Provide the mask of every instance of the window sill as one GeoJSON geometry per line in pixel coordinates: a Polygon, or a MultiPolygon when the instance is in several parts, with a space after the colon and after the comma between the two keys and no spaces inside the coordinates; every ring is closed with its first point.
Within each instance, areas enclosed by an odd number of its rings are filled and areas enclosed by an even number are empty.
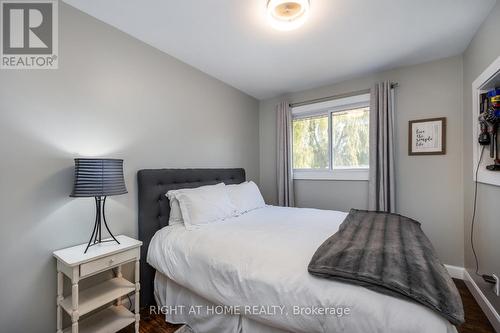
{"type": "Polygon", "coordinates": [[[336,170],[327,170],[323,171],[317,170],[293,170],[293,180],[331,180],[364,181],[369,181],[369,169],[338,169],[336,170]]]}

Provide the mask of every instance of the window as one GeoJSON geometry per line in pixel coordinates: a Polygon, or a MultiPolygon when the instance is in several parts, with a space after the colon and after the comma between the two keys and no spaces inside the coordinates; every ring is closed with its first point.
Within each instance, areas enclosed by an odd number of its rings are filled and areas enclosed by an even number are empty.
{"type": "Polygon", "coordinates": [[[327,179],[350,180],[367,180],[369,164],[369,95],[367,94],[297,107],[292,109],[293,118],[292,125],[293,146],[292,151],[292,159],[295,179],[327,179]]]}
{"type": "Polygon", "coordinates": [[[329,169],[329,155],[328,151],[329,147],[329,119],[328,115],[323,115],[319,116],[307,117],[293,120],[293,165],[294,169],[329,169]]]}

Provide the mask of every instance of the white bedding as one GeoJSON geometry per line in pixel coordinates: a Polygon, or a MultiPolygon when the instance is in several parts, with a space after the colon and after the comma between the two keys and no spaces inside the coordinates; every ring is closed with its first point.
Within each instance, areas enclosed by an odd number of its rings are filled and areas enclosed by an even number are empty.
{"type": "Polygon", "coordinates": [[[267,325],[294,332],[347,332],[351,333],[388,332],[418,332],[441,333],[456,332],[454,326],[434,312],[421,305],[405,300],[381,294],[359,286],[313,277],[307,271],[307,266],[316,249],[329,237],[336,232],[347,214],[342,212],[299,208],[288,208],[268,206],[237,217],[206,225],[197,230],[188,230],[182,225],[169,226],[158,231],[152,239],[148,252],[148,262],[158,271],[182,286],[216,304],[239,307],[249,306],[285,306],[284,312],[254,315],[244,311],[243,315],[267,325]],[[332,315],[296,315],[293,310],[310,311],[311,307],[323,308],[330,312],[332,307],[349,308],[350,313],[341,317],[332,315]]]}

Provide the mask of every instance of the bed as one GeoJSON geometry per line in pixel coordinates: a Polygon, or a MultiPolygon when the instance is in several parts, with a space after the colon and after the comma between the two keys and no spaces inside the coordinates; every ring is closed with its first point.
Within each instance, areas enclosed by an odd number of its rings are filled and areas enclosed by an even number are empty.
{"type": "Polygon", "coordinates": [[[298,208],[266,207],[196,230],[186,230],[182,225],[168,226],[169,206],[165,193],[170,189],[188,188],[217,183],[237,184],[245,180],[244,169],[163,169],[159,170],[140,170],[139,175],[139,237],[144,243],[141,256],[141,305],[146,306],[157,304],[173,311],[167,311],[168,321],[176,323],[187,323],[198,333],[219,332],[309,332],[456,332],[455,327],[436,313],[418,304],[403,299],[381,294],[362,287],[318,278],[307,273],[307,265],[317,247],[336,231],[346,216],[343,212],[298,208]],[[198,310],[189,313],[189,308],[198,310]]]}

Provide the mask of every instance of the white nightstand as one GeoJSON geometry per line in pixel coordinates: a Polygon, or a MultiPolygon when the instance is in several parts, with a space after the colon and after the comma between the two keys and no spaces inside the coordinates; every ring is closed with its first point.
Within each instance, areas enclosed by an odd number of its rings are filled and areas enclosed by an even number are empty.
{"type": "Polygon", "coordinates": [[[140,317],[139,312],[139,271],[140,249],[143,242],[121,235],[117,237],[120,244],[113,242],[107,242],[96,245],[90,247],[86,254],[83,254],[87,244],[80,245],[56,251],[52,254],[57,260],[57,333],[108,333],[115,332],[135,322],[135,332],[138,333],[140,317]],[[116,277],[79,292],[79,281],[93,275],[114,268],[117,272],[116,277]],[[129,262],[135,262],[135,284],[122,277],[121,265],[129,262]],[[121,298],[135,291],[135,314],[131,312],[121,304],[121,298]],[[71,296],[63,297],[63,273],[71,280],[72,286],[71,296]],[[72,325],[63,330],[62,325],[62,313],[64,309],[71,317],[72,325]],[[78,318],[114,301],[115,304],[97,312],[80,321],[78,318]]]}

